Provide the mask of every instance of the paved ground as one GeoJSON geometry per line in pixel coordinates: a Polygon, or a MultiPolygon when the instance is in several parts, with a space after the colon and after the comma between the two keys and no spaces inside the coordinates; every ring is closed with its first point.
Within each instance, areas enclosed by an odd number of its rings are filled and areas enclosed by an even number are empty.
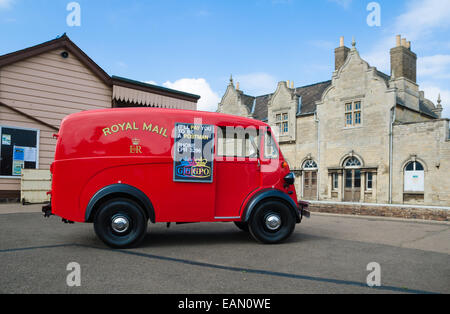
{"type": "Polygon", "coordinates": [[[450,293],[450,224],[428,223],[372,218],[341,217],[316,214],[297,227],[294,234],[286,244],[268,246],[255,243],[248,234],[241,232],[231,223],[177,225],[167,229],[164,224],[150,225],[148,235],[139,249],[114,251],[107,248],[96,238],[91,224],[64,225],[57,216],[46,220],[37,212],[39,206],[0,205],[0,293],[248,293],[382,293],[427,292],[450,293]],[[381,264],[381,277],[382,287],[378,289],[369,288],[365,285],[368,272],[366,267],[371,261],[381,264]],[[81,264],[81,287],[70,288],[66,285],[67,265],[70,261],[81,264]],[[25,210],[32,213],[16,213],[25,210]]]}

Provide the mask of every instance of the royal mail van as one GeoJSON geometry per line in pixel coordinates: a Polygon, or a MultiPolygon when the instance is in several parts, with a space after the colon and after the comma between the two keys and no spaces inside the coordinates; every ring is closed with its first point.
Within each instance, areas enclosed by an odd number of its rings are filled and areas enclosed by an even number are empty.
{"type": "Polygon", "coordinates": [[[46,216],[57,215],[65,222],[80,222],[93,223],[96,235],[109,246],[117,248],[136,246],[146,235],[148,223],[234,222],[241,230],[249,231],[256,240],[265,243],[277,243],[288,238],[303,216],[309,216],[306,202],[298,203],[294,183],[294,178],[274,138],[274,134],[267,124],[251,119],[222,114],[182,110],[137,108],[124,108],[89,111],[69,115],[62,122],[57,138],[55,160],[51,166],[52,178],[51,204],[42,208],[46,216]]]}

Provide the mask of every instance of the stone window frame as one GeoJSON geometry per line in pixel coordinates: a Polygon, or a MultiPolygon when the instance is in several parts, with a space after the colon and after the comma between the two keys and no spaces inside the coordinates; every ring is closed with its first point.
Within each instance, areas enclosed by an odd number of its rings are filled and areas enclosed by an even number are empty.
{"type": "Polygon", "coordinates": [[[366,177],[365,188],[368,191],[373,191],[374,175],[374,173],[372,172],[366,172],[365,179],[366,177]],[[369,180],[371,184],[371,187],[369,187],[369,180]],[[369,179],[369,175],[371,176],[370,181],[369,179]]]}
{"type": "Polygon", "coordinates": [[[289,134],[289,114],[290,113],[286,112],[275,113],[275,124],[279,132],[279,135],[282,136],[288,136],[289,134]]]}
{"type": "MultiPolygon", "coordinates": [[[[347,184],[347,180],[346,171],[348,170],[353,171],[359,171],[359,183],[361,191],[365,190],[365,173],[364,169],[365,165],[363,158],[352,151],[344,156],[341,160],[341,165],[343,170],[342,175],[342,191],[343,195],[346,188],[347,184]],[[353,164],[349,164],[350,159],[354,161],[353,164]]],[[[354,176],[352,173],[352,180],[357,180],[353,177],[354,176]]]]}
{"type": "Polygon", "coordinates": [[[333,172],[332,174],[331,172],[332,178],[332,191],[338,191],[339,189],[339,173],[337,172],[333,172]]]}
{"type": "Polygon", "coordinates": [[[362,99],[354,99],[350,100],[344,101],[344,127],[347,129],[358,128],[363,126],[363,103],[362,99]],[[356,118],[358,114],[358,119],[359,123],[356,123],[356,118]],[[359,107],[357,108],[356,104],[359,104],[359,107]],[[348,123],[351,118],[351,122],[350,124],[348,123]],[[349,120],[349,116],[350,114],[350,118],[349,120]]]}
{"type": "Polygon", "coordinates": [[[363,163],[362,162],[358,157],[354,156],[349,156],[344,160],[343,167],[345,169],[358,169],[363,167],[363,163]],[[354,161],[353,164],[349,164],[349,161],[352,161],[350,160],[354,161]]]}
{"type": "Polygon", "coordinates": [[[309,158],[305,160],[302,165],[302,169],[305,171],[313,171],[318,170],[318,166],[314,159],[310,158],[309,158]]]}

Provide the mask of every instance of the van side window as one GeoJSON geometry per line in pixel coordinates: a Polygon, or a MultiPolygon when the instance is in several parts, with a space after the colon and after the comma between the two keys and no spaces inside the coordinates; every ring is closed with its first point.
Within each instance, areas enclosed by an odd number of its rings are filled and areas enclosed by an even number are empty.
{"type": "Polygon", "coordinates": [[[279,156],[278,149],[274,140],[270,132],[266,132],[265,134],[264,152],[264,157],[267,159],[277,159],[279,156]]]}
{"type": "Polygon", "coordinates": [[[231,127],[219,127],[217,137],[218,139],[217,156],[224,157],[259,158],[259,133],[257,129],[253,128],[247,128],[247,129],[231,127]]]}

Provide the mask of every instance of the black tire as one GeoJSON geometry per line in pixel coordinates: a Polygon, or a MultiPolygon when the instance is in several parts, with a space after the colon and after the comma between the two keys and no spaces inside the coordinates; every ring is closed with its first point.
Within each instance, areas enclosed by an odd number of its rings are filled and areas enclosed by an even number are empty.
{"type": "Polygon", "coordinates": [[[242,231],[247,232],[249,231],[249,227],[247,222],[234,222],[235,225],[242,231]]]}
{"type": "Polygon", "coordinates": [[[294,231],[296,222],[294,215],[289,207],[281,201],[273,200],[266,201],[258,205],[253,212],[249,222],[249,231],[253,238],[259,242],[267,244],[274,244],[279,243],[287,239],[294,231]],[[266,223],[266,218],[273,216],[279,217],[281,220],[280,226],[275,230],[270,230],[266,223]]]}
{"type": "Polygon", "coordinates": [[[124,198],[116,198],[108,201],[101,205],[96,213],[94,221],[94,229],[98,237],[107,245],[113,248],[128,248],[137,246],[144,238],[147,232],[147,228],[148,220],[142,209],[137,203],[130,199],[124,198]],[[112,220],[118,218],[125,218],[128,223],[128,228],[124,231],[119,232],[113,229],[112,220]]]}

